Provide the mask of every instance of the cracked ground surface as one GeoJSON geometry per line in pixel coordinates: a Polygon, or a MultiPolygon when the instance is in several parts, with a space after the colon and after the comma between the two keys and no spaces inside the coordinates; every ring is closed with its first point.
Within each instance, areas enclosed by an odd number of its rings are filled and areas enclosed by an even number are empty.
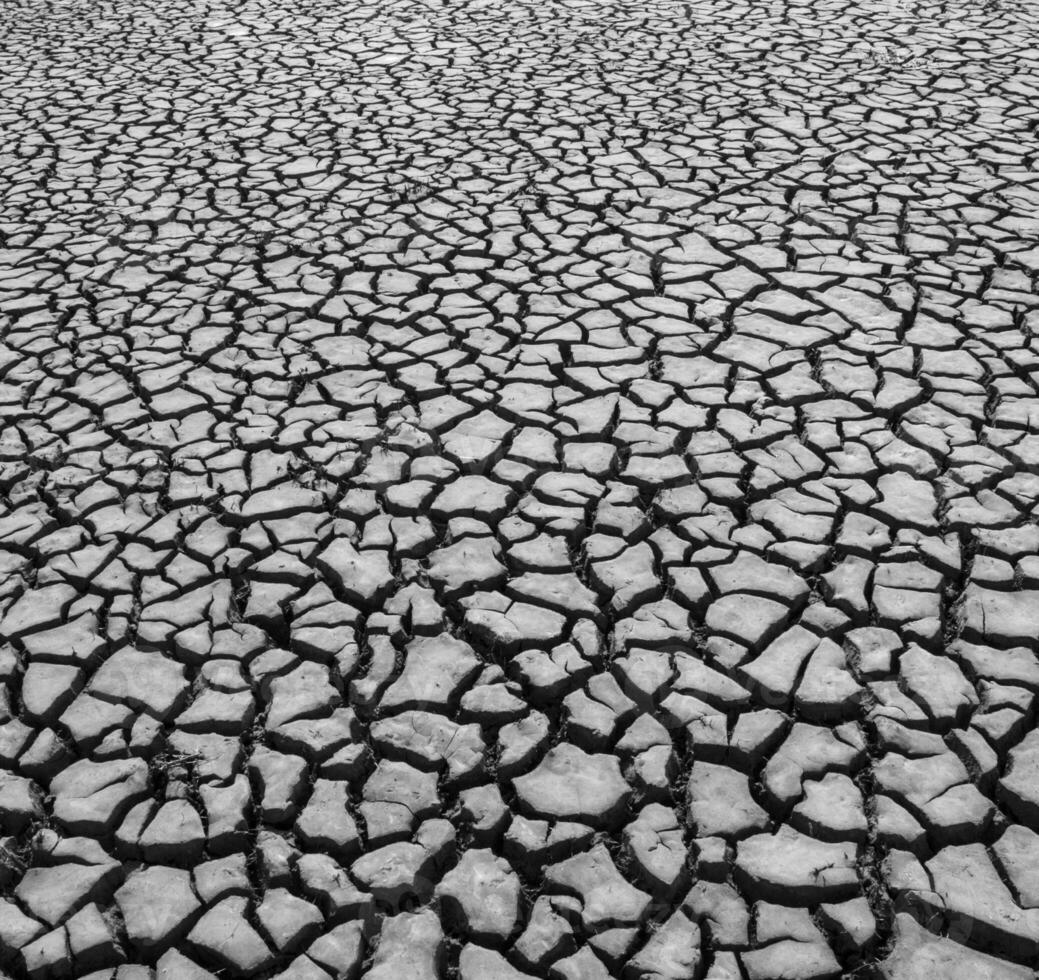
{"type": "Polygon", "coordinates": [[[8,1],[1,12],[3,251],[0,255],[0,972],[17,977],[545,980],[1027,980],[1039,965],[1039,344],[1038,28],[1029,4],[843,0],[602,4],[527,0],[413,3],[8,1]]]}

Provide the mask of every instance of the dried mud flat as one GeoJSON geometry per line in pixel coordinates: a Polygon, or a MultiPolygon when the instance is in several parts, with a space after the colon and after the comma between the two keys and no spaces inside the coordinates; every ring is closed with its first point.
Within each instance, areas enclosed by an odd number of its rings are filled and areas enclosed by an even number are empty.
{"type": "Polygon", "coordinates": [[[0,973],[13,978],[364,978],[368,980],[1027,980],[1039,965],[1039,344],[1038,26],[1029,4],[843,0],[607,3],[484,0],[364,5],[303,0],[227,4],[55,1],[3,4],[0,235],[0,973]]]}

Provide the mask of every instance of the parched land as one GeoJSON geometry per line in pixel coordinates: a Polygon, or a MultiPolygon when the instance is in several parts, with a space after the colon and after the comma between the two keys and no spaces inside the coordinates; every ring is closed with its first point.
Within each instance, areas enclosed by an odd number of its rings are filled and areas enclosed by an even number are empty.
{"type": "Polygon", "coordinates": [[[620,0],[391,0],[373,5],[326,0],[4,0],[0,19],[0,977],[108,980],[1036,980],[1039,942],[1039,13],[1033,0],[620,0]]]}

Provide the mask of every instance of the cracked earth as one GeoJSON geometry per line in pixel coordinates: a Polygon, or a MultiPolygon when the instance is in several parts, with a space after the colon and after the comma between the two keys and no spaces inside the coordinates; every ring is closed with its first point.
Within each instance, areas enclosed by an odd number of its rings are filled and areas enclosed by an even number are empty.
{"type": "Polygon", "coordinates": [[[1039,27],[1027,2],[443,0],[439,2],[8,0],[1,11],[0,234],[0,972],[12,978],[380,980],[1034,980],[1039,964],[1039,300],[1039,27]]]}

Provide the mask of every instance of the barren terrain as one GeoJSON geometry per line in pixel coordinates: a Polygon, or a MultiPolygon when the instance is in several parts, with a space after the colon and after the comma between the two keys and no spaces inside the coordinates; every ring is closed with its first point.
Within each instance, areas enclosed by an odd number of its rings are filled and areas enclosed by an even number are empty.
{"type": "Polygon", "coordinates": [[[708,0],[593,3],[576,0],[269,0],[5,0],[0,20],[0,973],[13,978],[331,980],[1035,980],[1039,966],[1039,135],[1039,10],[1033,0],[708,0]]]}

